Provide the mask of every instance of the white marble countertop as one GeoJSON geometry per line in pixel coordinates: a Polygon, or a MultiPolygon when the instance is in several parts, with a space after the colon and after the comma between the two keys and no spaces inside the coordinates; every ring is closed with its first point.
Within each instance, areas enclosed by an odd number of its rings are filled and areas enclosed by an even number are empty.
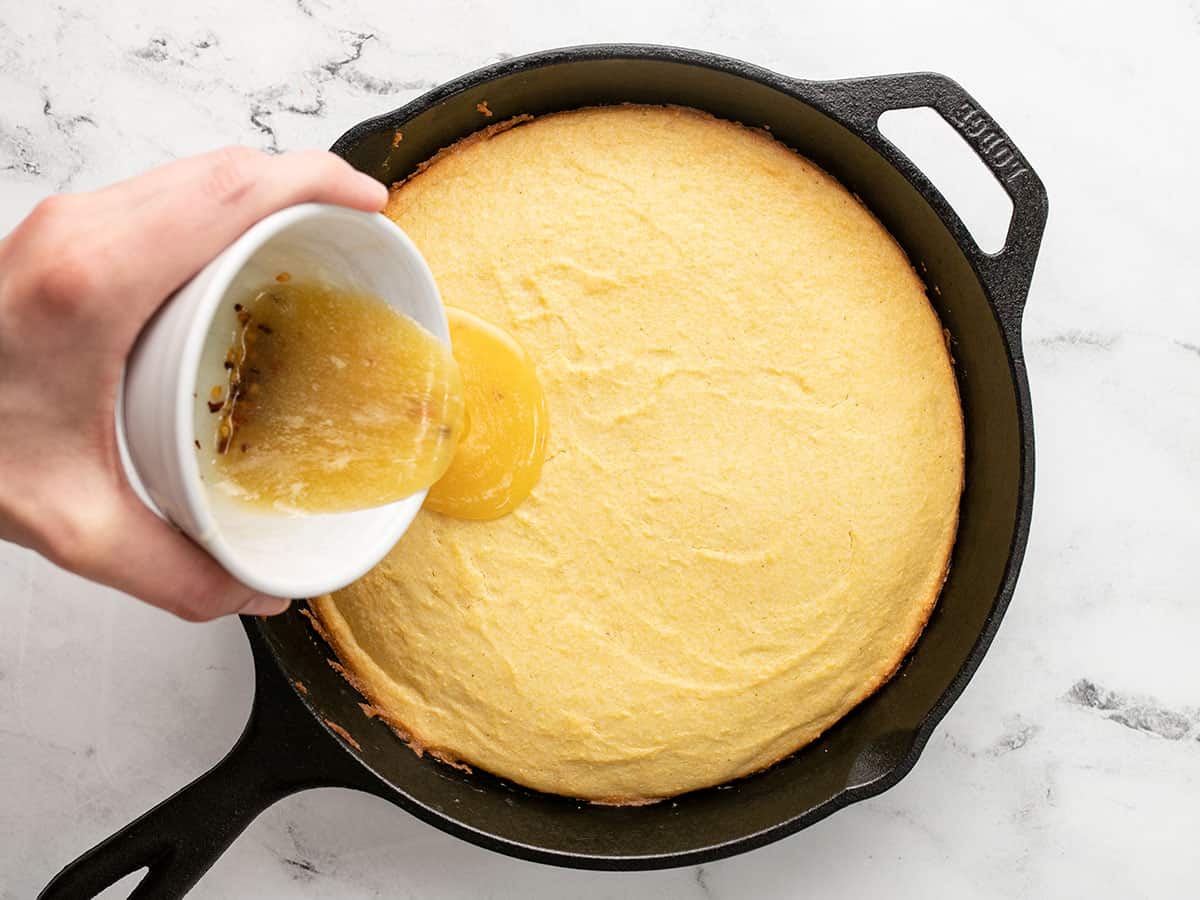
{"type": "MultiPolygon", "coordinates": [[[[1194,211],[1200,202],[1194,155],[1200,139],[1200,1],[1160,0],[1107,12],[1094,3],[903,4],[628,3],[618,13],[599,4],[294,0],[198,0],[179,12],[155,0],[102,3],[1,1],[0,6],[0,234],[48,192],[94,187],[172,158],[234,141],[271,149],[327,146],[349,125],[497,57],[564,44],[630,40],[690,45],[741,57],[782,72],[819,78],[932,68],[958,78],[1012,135],[1047,182],[1052,215],[1024,324],[1038,440],[1037,500],[1031,540],[1018,591],[993,647],[967,692],[938,728],[916,769],[898,787],[763,850],[698,868],[639,874],[576,873],[508,859],[451,838],[375,798],[346,791],[318,790],[283,801],[259,818],[197,886],[196,897],[782,898],[807,896],[1180,897],[1200,891],[1200,612],[1195,575],[1200,497],[1200,267],[1194,211]]],[[[0,898],[30,898],[60,866],[204,770],[234,742],[248,709],[251,688],[248,650],[235,620],[192,626],[65,574],[20,549],[0,545],[0,898]]]]}

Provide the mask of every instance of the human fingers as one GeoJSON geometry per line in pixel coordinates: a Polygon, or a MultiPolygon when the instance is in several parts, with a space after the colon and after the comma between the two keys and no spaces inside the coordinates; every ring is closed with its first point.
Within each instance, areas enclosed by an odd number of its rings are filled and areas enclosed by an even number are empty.
{"type": "MultiPolygon", "coordinates": [[[[171,161],[96,190],[93,195],[115,209],[135,207],[144,202],[185,191],[194,190],[223,167],[259,166],[276,161],[289,161],[298,156],[307,164],[312,160],[327,157],[340,162],[339,157],[325,151],[305,150],[273,155],[242,146],[233,145],[171,161]]],[[[373,196],[379,193],[368,184],[372,194],[365,205],[358,207],[356,203],[343,204],[376,212],[384,203],[376,203],[373,196]]],[[[362,175],[347,164],[343,163],[342,172],[362,175]]],[[[368,176],[362,176],[370,182],[375,182],[368,176]]]]}
{"type": "MultiPolygon", "coordinates": [[[[146,185],[133,178],[122,191],[131,203],[117,239],[126,250],[121,256],[137,268],[138,295],[152,308],[256,222],[275,211],[303,202],[324,202],[369,212],[381,210],[387,199],[386,187],[332,154],[313,150],[271,156],[245,148],[231,147],[204,156],[172,163],[144,176],[146,185]]],[[[114,200],[110,195],[105,205],[111,209],[114,200]]]]}
{"type": "Polygon", "coordinates": [[[272,615],[285,611],[291,601],[258,593],[239,582],[198,546],[142,505],[133,495],[121,499],[115,513],[105,519],[102,534],[93,533],[77,548],[62,548],[63,559],[53,560],[85,576],[116,588],[189,621],[204,621],[233,613],[272,615]]]}

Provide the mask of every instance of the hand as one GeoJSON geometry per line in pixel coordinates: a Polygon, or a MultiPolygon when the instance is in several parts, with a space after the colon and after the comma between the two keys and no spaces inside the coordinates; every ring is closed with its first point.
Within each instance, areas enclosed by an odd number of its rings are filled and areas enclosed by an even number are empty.
{"type": "Polygon", "coordinates": [[[286,610],[289,600],[260,595],[236,581],[199,547],[147,509],[132,491],[119,461],[114,428],[114,405],[123,365],[142,326],[168,296],[256,221],[281,208],[305,201],[332,203],[374,212],[386,203],[386,188],[329,153],[306,151],[273,157],[248,149],[234,147],[175,162],[93,193],[55,195],[43,201],[0,245],[0,538],[32,548],[60,566],[133,595],[193,622],[231,613],[272,614],[286,610]]]}

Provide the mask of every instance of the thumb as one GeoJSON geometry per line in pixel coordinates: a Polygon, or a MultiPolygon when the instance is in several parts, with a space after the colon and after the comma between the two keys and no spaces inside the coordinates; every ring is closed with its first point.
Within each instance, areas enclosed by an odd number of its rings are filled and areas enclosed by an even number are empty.
{"type": "Polygon", "coordinates": [[[200,622],[233,613],[272,615],[286,611],[291,601],[262,594],[240,583],[194,542],[145,507],[129,490],[123,493],[118,511],[89,559],[71,567],[84,576],[116,588],[189,621],[200,622]]]}

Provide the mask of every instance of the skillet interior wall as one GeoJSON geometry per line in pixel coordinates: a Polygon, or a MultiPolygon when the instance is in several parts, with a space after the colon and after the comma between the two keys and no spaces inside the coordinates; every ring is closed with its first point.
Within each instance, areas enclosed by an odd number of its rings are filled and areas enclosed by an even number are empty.
{"type": "Polygon", "coordinates": [[[661,59],[590,59],[515,72],[434,104],[403,123],[382,117],[349,134],[337,147],[355,166],[389,183],[404,177],[437,150],[489,124],[514,116],[614,102],[674,103],[692,106],[750,125],[769,125],[777,138],[823,166],[856,192],[897,238],[930,286],[932,302],[951,335],[967,429],[967,468],[958,541],[942,600],[915,650],[896,678],[818,741],[767,772],[724,788],[697,792],[670,803],[631,809],[591,807],[505,785],[483,774],[468,775],[411,755],[381,726],[362,718],[354,692],[324,664],[325,653],[294,615],[262,625],[283,666],[308,682],[313,707],[346,727],[362,745],[361,758],[420,803],[473,827],[542,847],[593,856],[685,853],[692,848],[746,837],[821,806],[845,788],[862,787],[887,776],[911,748],[914,732],[967,659],[998,594],[1016,529],[1021,453],[1019,409],[1002,332],[964,255],[930,206],[906,180],[860,139],[816,109],[778,89],[732,73],[661,59]],[[489,120],[475,106],[484,100],[494,115],[489,120]],[[402,129],[403,141],[394,142],[394,127],[402,129]]]}

